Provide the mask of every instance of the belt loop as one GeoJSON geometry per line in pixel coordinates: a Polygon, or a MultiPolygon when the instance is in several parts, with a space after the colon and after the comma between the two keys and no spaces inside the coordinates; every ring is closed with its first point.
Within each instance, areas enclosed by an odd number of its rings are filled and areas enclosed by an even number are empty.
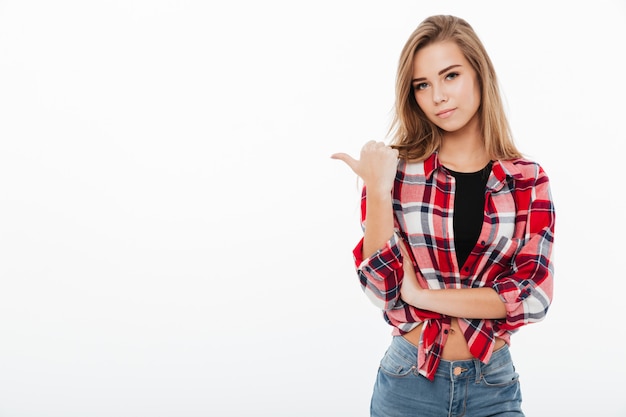
{"type": "Polygon", "coordinates": [[[481,364],[480,360],[476,359],[474,359],[475,373],[476,376],[475,383],[479,383],[482,377],[481,364]]]}

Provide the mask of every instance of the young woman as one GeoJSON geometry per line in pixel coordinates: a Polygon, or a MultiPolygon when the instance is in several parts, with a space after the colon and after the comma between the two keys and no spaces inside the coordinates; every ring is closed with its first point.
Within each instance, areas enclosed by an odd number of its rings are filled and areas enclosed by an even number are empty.
{"type": "Polygon", "coordinates": [[[364,235],[353,252],[360,282],[365,293],[384,312],[384,319],[393,327],[391,344],[381,361],[371,401],[371,416],[522,416],[520,387],[509,349],[511,335],[524,325],[542,320],[551,304],[553,284],[552,250],[555,218],[548,178],[540,165],[523,157],[513,142],[503,107],[494,68],[481,42],[467,21],[453,16],[433,16],[424,20],[409,38],[401,54],[397,76],[392,145],[371,141],[363,146],[358,160],[342,152],[331,156],[346,163],[363,181],[361,216],[364,235]]]}

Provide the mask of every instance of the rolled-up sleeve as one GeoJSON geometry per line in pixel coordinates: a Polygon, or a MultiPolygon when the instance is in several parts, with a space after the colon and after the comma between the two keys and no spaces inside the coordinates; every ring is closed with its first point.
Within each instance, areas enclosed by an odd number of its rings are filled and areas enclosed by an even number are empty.
{"type": "Polygon", "coordinates": [[[399,244],[399,238],[395,233],[388,242],[380,249],[368,258],[363,258],[363,237],[359,242],[353,251],[354,260],[360,282],[363,290],[368,297],[376,306],[385,311],[393,309],[400,299],[400,288],[403,275],[402,257],[399,244]]]}
{"type": "Polygon", "coordinates": [[[540,167],[533,187],[528,191],[529,205],[528,211],[522,214],[527,216],[524,243],[513,260],[509,272],[494,280],[492,287],[500,296],[506,307],[507,315],[505,319],[498,322],[499,327],[504,330],[513,330],[526,324],[540,321],[544,319],[551,304],[553,296],[553,282],[554,268],[551,255],[554,241],[555,213],[548,178],[540,167]]]}

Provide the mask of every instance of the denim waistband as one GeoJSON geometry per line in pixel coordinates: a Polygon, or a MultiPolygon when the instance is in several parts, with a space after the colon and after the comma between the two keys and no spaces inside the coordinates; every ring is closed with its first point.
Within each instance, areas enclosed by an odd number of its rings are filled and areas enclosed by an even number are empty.
{"type": "MultiPolygon", "coordinates": [[[[467,378],[473,378],[478,379],[484,373],[488,373],[490,369],[496,369],[512,362],[512,360],[508,345],[505,345],[498,350],[494,351],[488,363],[483,363],[477,359],[461,360],[455,361],[441,360],[436,372],[436,376],[452,379],[467,378]]],[[[394,336],[389,348],[406,358],[417,362],[418,348],[401,336],[394,336]]]]}

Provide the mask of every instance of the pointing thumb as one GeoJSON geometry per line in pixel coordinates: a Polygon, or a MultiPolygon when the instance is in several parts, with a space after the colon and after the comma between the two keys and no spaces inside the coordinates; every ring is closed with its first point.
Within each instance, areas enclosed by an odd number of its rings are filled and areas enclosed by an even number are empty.
{"type": "Polygon", "coordinates": [[[334,159],[340,160],[344,162],[354,171],[355,171],[356,165],[358,161],[349,155],[345,153],[336,153],[331,155],[331,158],[334,159]]]}

